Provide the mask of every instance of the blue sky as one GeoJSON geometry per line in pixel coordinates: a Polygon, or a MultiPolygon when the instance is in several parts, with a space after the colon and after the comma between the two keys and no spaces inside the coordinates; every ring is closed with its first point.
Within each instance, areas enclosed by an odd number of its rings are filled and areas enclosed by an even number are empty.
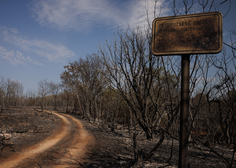
{"type": "MultiPolygon", "coordinates": [[[[153,20],[153,7],[154,0],[0,0],[0,76],[14,80],[17,80],[23,84],[25,92],[29,90],[37,90],[37,85],[39,81],[46,78],[51,81],[60,83],[60,75],[63,71],[63,66],[89,54],[96,53],[100,44],[104,44],[106,39],[109,41],[113,39],[114,35],[118,27],[123,28],[132,27],[138,25],[142,26],[146,24],[146,7],[149,12],[150,20],[153,20]]],[[[224,29],[236,27],[236,9],[236,0],[231,0],[231,9],[228,15],[223,19],[224,29]]],[[[157,3],[157,13],[161,9],[161,16],[173,16],[171,0],[159,0],[157,3]]],[[[219,6],[218,5],[225,0],[216,0],[216,8],[219,11],[224,15],[227,11],[229,4],[228,2],[219,6]]],[[[229,33],[224,30],[224,41],[229,43],[229,33]]],[[[192,13],[202,12],[196,4],[192,13]]]]}

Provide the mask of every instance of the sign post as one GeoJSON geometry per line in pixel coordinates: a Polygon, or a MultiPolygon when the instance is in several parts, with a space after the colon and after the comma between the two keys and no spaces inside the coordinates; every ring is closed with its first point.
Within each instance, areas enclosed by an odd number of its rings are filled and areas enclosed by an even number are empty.
{"type": "Polygon", "coordinates": [[[190,54],[208,54],[219,53],[222,49],[223,45],[222,34],[222,14],[219,12],[211,12],[207,13],[195,14],[170,17],[157,18],[153,21],[152,40],[152,53],[157,56],[172,55],[182,55],[181,66],[182,70],[181,77],[181,101],[180,124],[179,147],[179,168],[186,168],[186,162],[188,142],[188,125],[189,103],[189,88],[190,54]]]}
{"type": "Polygon", "coordinates": [[[189,69],[190,61],[190,55],[188,54],[184,54],[186,55],[182,55],[181,66],[182,70],[181,75],[181,105],[180,122],[180,126],[179,153],[179,167],[181,168],[185,168],[186,166],[187,149],[188,143],[188,127],[187,129],[188,123],[189,105],[189,73],[190,67],[189,69]]]}

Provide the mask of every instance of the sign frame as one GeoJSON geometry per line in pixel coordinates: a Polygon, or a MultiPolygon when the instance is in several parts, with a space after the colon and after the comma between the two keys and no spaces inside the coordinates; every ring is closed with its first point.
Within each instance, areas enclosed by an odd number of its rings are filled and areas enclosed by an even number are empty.
{"type": "MultiPolygon", "coordinates": [[[[207,12],[209,13],[205,13],[193,14],[176,16],[166,17],[162,17],[154,19],[152,25],[152,53],[157,56],[172,55],[194,54],[213,54],[218,53],[222,50],[223,46],[223,17],[221,13],[219,12],[207,12]],[[214,23],[210,23],[214,26],[218,28],[216,33],[218,37],[216,38],[218,39],[213,41],[213,44],[216,40],[217,42],[215,43],[218,43],[215,49],[198,49],[194,48],[190,49],[185,49],[189,47],[188,42],[184,43],[181,43],[185,45],[182,50],[176,51],[171,51],[167,49],[166,51],[158,51],[158,44],[156,41],[158,40],[157,35],[158,37],[158,33],[163,33],[161,32],[157,32],[158,28],[158,23],[162,23],[163,26],[166,21],[167,29],[168,24],[172,26],[171,28],[174,29],[178,29],[186,33],[183,31],[186,29],[188,33],[188,28],[192,28],[192,29],[196,28],[197,25],[199,29],[199,24],[198,26],[197,23],[201,23],[201,19],[202,19],[202,23],[205,27],[204,23],[204,19],[211,17],[216,17],[218,18],[218,22],[211,21],[214,23]],[[183,27],[184,20],[188,20],[189,23],[192,23],[192,25],[185,24],[185,28],[183,27]],[[173,27],[172,23],[176,25],[178,26],[173,28],[173,27]],[[197,21],[195,25],[193,24],[196,19],[197,21]],[[186,28],[186,25],[190,27],[186,28]],[[180,29],[184,28],[184,30],[180,29]]],[[[166,45],[168,45],[168,42],[172,39],[167,39],[167,40],[166,45]]],[[[181,37],[185,38],[185,34],[178,33],[183,35],[181,37]]],[[[166,39],[162,40],[162,36],[160,42],[160,43],[166,39]]],[[[202,33],[200,29],[198,32],[201,32],[200,34],[202,33]]],[[[208,35],[211,30],[209,29],[208,35]]],[[[159,27],[161,27],[161,24],[159,24],[159,27]]],[[[198,35],[199,33],[194,33],[198,35]]],[[[200,36],[199,39],[201,40],[200,36]]],[[[164,27],[163,30],[165,30],[164,27]]]]}

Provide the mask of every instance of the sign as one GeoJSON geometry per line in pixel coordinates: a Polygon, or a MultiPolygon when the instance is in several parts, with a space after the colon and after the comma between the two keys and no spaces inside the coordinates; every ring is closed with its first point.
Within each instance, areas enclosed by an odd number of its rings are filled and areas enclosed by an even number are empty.
{"type": "Polygon", "coordinates": [[[207,13],[184,15],[180,16],[168,17],[157,18],[153,21],[152,40],[152,53],[155,55],[171,55],[194,54],[202,54],[219,53],[222,49],[223,45],[222,34],[222,14],[219,12],[211,12],[207,13]]]}

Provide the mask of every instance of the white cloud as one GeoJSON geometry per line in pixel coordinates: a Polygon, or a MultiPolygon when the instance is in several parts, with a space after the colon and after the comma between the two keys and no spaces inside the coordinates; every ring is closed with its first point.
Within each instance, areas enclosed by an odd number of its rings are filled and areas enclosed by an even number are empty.
{"type": "MultiPolygon", "coordinates": [[[[77,30],[88,31],[93,27],[107,26],[112,27],[126,27],[128,24],[132,27],[136,25],[141,25],[146,24],[146,8],[149,12],[150,20],[153,19],[154,0],[133,0],[125,1],[103,0],[53,0],[39,0],[34,2],[31,6],[31,11],[33,12],[33,16],[37,22],[44,26],[55,28],[62,30],[77,30]]],[[[162,15],[167,15],[165,14],[171,10],[167,7],[168,3],[164,2],[164,0],[158,0],[157,3],[157,14],[161,6],[162,8],[162,15]]]]}
{"type": "MultiPolygon", "coordinates": [[[[12,50],[8,51],[8,50],[1,46],[0,47],[0,58],[7,60],[9,62],[14,65],[19,64],[25,65],[25,63],[32,63],[36,65],[43,65],[41,64],[35,60],[32,60],[29,56],[25,57],[22,53],[18,51],[14,51],[12,50]]],[[[2,61],[1,63],[3,63],[2,61]]]]}
{"type": "MultiPolygon", "coordinates": [[[[58,44],[53,44],[46,41],[35,39],[28,39],[23,37],[19,35],[19,32],[15,29],[8,29],[4,27],[0,27],[0,36],[2,36],[3,41],[5,41],[13,44],[19,47],[27,52],[31,52],[32,54],[30,55],[35,55],[44,58],[49,61],[56,62],[63,61],[67,58],[75,56],[75,54],[65,46],[58,44]]],[[[40,63],[33,59],[28,56],[24,59],[32,62],[39,65],[40,63]]],[[[12,56],[15,54],[11,53],[8,53],[12,56]]],[[[20,57],[19,53],[18,55],[14,55],[20,57]]]]}
{"type": "Polygon", "coordinates": [[[147,25],[147,14],[148,14],[148,18],[151,23],[152,21],[156,16],[157,17],[167,16],[168,14],[171,10],[168,6],[169,6],[169,3],[163,0],[160,0],[156,2],[156,6],[155,5],[155,0],[141,0],[137,1],[133,1],[135,2],[132,4],[132,13],[128,21],[131,25],[147,25]],[[154,16],[154,7],[157,7],[155,9],[155,17],[154,16]],[[147,12],[148,10],[148,13],[147,12]],[[160,16],[159,15],[160,13],[160,16]]]}
{"type": "Polygon", "coordinates": [[[36,60],[31,59],[28,55],[26,58],[26,59],[29,63],[33,63],[33,64],[42,66],[42,64],[36,60]]]}
{"type": "Polygon", "coordinates": [[[21,52],[17,51],[16,52],[12,51],[13,50],[8,51],[4,48],[1,45],[0,47],[0,57],[8,61],[14,65],[19,64],[24,64],[25,58],[22,54],[21,52]]]}

